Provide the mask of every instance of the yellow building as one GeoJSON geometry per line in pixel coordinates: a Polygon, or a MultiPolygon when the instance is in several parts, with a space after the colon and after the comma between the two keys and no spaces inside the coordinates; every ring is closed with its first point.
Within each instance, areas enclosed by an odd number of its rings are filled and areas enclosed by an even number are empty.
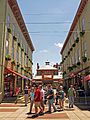
{"type": "Polygon", "coordinates": [[[16,94],[16,89],[19,88],[21,92],[23,90],[25,85],[29,83],[29,82],[28,78],[29,80],[32,76],[32,63],[33,65],[32,58],[32,54],[34,50],[34,48],[30,37],[24,22],[23,18],[16,0],[0,0],[0,100],[1,102],[1,97],[6,96],[12,96],[16,94]]]}
{"type": "Polygon", "coordinates": [[[70,30],[63,46],[62,51],[61,49],[62,60],[62,64],[64,79],[64,86],[65,84],[68,88],[70,84],[73,84],[82,88],[84,87],[87,93],[89,94],[90,92],[90,76],[89,78],[90,70],[90,19],[89,15],[90,9],[90,0],[81,0],[81,2],[78,9],[73,22],[71,26],[70,30]]]}

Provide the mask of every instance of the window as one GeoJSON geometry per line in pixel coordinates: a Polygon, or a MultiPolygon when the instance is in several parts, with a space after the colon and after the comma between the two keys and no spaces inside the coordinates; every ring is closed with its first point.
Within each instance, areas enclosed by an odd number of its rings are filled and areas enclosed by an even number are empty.
{"type": "Polygon", "coordinates": [[[13,24],[12,31],[13,37],[15,34],[15,25],[13,24]]]}
{"type": "Polygon", "coordinates": [[[87,49],[86,42],[84,42],[83,47],[84,52],[84,56],[87,57],[87,49]]]}
{"type": "Polygon", "coordinates": [[[78,47],[77,52],[77,60],[79,63],[80,59],[80,49],[78,47]]]}
{"type": "Polygon", "coordinates": [[[10,15],[8,15],[7,20],[7,27],[10,27],[10,15]]]}
{"type": "Polygon", "coordinates": [[[82,18],[82,31],[85,31],[85,20],[86,19],[82,18]]]}
{"type": "Polygon", "coordinates": [[[6,47],[5,45],[6,49],[6,54],[9,54],[9,42],[8,38],[8,34],[7,32],[6,39],[6,47]]]}
{"type": "Polygon", "coordinates": [[[12,57],[14,60],[14,40],[12,38],[12,57]]]}

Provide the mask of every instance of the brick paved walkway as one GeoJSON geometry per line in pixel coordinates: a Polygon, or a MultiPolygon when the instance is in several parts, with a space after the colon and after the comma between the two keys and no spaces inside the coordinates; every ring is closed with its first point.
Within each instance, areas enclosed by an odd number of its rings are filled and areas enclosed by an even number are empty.
{"type": "Polygon", "coordinates": [[[0,104],[0,120],[51,120],[49,119],[54,120],[90,120],[90,111],[86,110],[82,110],[78,109],[75,105],[74,109],[69,109],[67,105],[65,105],[65,109],[64,111],[54,112],[56,113],[52,112],[52,114],[45,114],[36,118],[31,118],[31,115],[27,115],[27,114],[29,111],[29,103],[28,106],[25,107],[23,103],[23,105],[19,104],[20,105],[15,104],[17,105],[13,104],[9,104],[5,106],[5,104],[0,104]]]}

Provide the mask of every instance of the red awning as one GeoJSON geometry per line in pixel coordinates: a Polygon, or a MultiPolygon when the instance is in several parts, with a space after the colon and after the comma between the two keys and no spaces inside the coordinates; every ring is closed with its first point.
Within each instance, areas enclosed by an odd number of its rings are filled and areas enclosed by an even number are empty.
{"type": "Polygon", "coordinates": [[[90,74],[86,76],[84,78],[85,82],[86,81],[90,80],[90,74]]]}
{"type": "Polygon", "coordinates": [[[17,72],[12,70],[13,69],[7,68],[5,70],[5,75],[10,73],[14,73],[12,74],[19,76],[23,78],[26,78],[24,76],[17,72]]]}

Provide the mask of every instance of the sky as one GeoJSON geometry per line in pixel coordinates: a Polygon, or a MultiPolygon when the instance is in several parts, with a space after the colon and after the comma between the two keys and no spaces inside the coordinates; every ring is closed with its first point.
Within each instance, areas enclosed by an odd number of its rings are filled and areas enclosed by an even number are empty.
{"type": "Polygon", "coordinates": [[[33,54],[33,72],[35,75],[36,69],[36,64],[39,63],[41,67],[42,66],[43,66],[47,60],[52,64],[50,65],[52,65],[56,63],[60,63],[61,62],[61,58],[60,51],[66,38],[71,25],[74,18],[77,10],[80,3],[80,0],[17,0],[21,11],[27,27],[29,33],[34,46],[35,50],[33,54]]]}

